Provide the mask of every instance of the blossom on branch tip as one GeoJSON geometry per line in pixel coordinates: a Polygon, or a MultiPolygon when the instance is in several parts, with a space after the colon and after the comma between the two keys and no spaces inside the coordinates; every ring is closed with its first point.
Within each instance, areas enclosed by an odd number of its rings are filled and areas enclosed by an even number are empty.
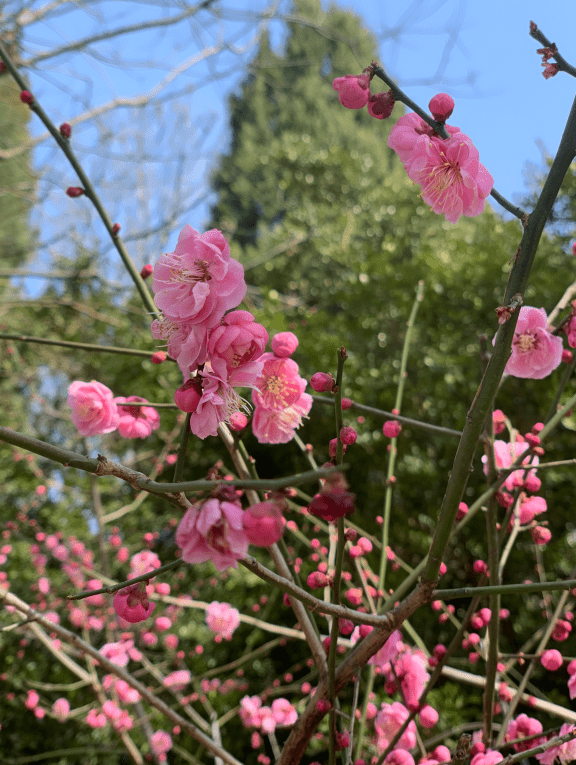
{"type": "Polygon", "coordinates": [[[432,98],[429,103],[429,109],[434,119],[438,122],[445,122],[452,114],[455,105],[452,97],[445,93],[440,93],[432,98]]]}
{"type": "Polygon", "coordinates": [[[67,402],[72,410],[72,421],[82,436],[89,436],[109,433],[117,429],[119,421],[119,412],[111,390],[101,383],[94,380],[89,383],[81,381],[73,381],[69,387],[67,402]]]}
{"type": "Polygon", "coordinates": [[[556,649],[548,649],[542,654],[541,659],[541,663],[547,670],[551,671],[555,671],[559,669],[563,663],[563,658],[560,652],[556,649]]]}
{"type": "Polygon", "coordinates": [[[520,310],[512,344],[511,355],[505,367],[505,374],[521,378],[542,379],[547,376],[560,365],[562,358],[562,341],[560,337],[552,335],[549,328],[545,308],[538,309],[534,307],[524,306],[520,310]]]}
{"type": "Polygon", "coordinates": [[[337,91],[339,100],[342,105],[349,109],[361,109],[367,104],[370,97],[370,79],[368,75],[364,73],[358,76],[354,75],[347,75],[334,79],[332,85],[333,89],[337,91]]]}

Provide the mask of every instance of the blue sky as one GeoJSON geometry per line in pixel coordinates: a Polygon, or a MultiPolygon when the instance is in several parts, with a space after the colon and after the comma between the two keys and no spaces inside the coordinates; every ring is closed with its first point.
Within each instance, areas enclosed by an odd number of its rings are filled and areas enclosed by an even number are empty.
{"type": "MultiPolygon", "coordinates": [[[[469,135],[479,149],[481,160],[494,177],[496,189],[511,201],[518,201],[527,188],[525,173],[527,163],[542,166],[542,147],[554,153],[574,96],[574,81],[563,73],[547,81],[543,78],[536,43],[528,34],[530,20],[534,20],[570,62],[576,63],[576,48],[573,31],[576,26],[576,2],[544,4],[535,0],[425,0],[389,3],[371,0],[357,0],[343,4],[363,17],[381,43],[379,61],[415,101],[425,108],[435,92],[450,92],[457,104],[450,122],[469,135]]],[[[136,221],[136,201],[148,203],[151,226],[165,205],[158,169],[168,148],[179,141],[188,161],[182,193],[190,210],[178,222],[169,241],[155,243],[158,249],[171,249],[184,222],[202,230],[208,213],[207,203],[192,204],[205,188],[216,152],[226,147],[227,99],[242,79],[255,29],[244,20],[231,20],[229,11],[225,22],[195,23],[123,37],[95,49],[96,57],[81,52],[45,62],[32,77],[32,89],[57,124],[93,106],[115,98],[128,98],[153,88],[174,66],[182,65],[203,46],[214,44],[224,28],[237,46],[248,46],[244,55],[224,57],[183,71],[164,92],[169,93],[195,85],[197,89],[164,107],[173,110],[168,125],[180,120],[175,131],[165,135],[151,122],[145,139],[150,162],[127,161],[123,167],[118,159],[132,152],[138,140],[130,133],[133,110],[121,109],[117,134],[112,132],[108,152],[92,152],[93,140],[103,128],[94,121],[75,127],[73,141],[106,199],[106,189],[123,178],[140,176],[141,188],[128,189],[122,205],[111,211],[112,218],[122,220],[124,235],[136,221]],[[134,63],[125,70],[99,54],[118,55],[134,63]],[[210,80],[215,68],[227,76],[210,80]],[[176,102],[183,111],[174,112],[176,102]],[[200,140],[207,125],[207,137],[200,140]]],[[[28,51],[41,51],[101,30],[105,24],[115,26],[157,15],[157,5],[115,2],[76,7],[68,14],[31,25],[27,37],[28,51]]],[[[61,190],[78,182],[51,142],[45,142],[35,157],[50,170],[41,178],[47,189],[45,228],[49,230],[84,212],[84,203],[66,198],[61,190]]],[[[155,260],[156,255],[137,242],[131,245],[136,265],[155,260]]],[[[247,0],[227,0],[223,7],[245,11],[247,0]]],[[[281,43],[282,25],[271,23],[272,43],[281,43]]],[[[250,10],[262,10],[268,6],[265,0],[251,0],[250,10]]],[[[177,13],[182,6],[171,2],[168,13],[177,13]]],[[[31,127],[36,134],[44,129],[35,119],[31,127]]]]}

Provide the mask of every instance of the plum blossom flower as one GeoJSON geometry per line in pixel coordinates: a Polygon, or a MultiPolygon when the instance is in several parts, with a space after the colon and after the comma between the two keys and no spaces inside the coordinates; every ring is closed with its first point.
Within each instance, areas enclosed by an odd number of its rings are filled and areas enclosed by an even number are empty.
{"type": "Polygon", "coordinates": [[[500,762],[504,759],[503,755],[499,752],[489,749],[484,752],[480,752],[473,757],[471,761],[470,765],[496,765],[496,763],[500,762]]]}
{"type": "Polygon", "coordinates": [[[543,728],[541,723],[537,720],[523,713],[509,723],[505,739],[507,741],[512,741],[516,739],[529,738],[530,740],[525,742],[521,741],[517,742],[514,746],[516,752],[525,751],[544,742],[545,738],[533,738],[537,734],[542,733],[543,728]]]}
{"type": "MultiPolygon", "coordinates": [[[[391,704],[382,703],[381,708],[376,717],[374,722],[377,735],[377,742],[379,751],[382,752],[386,749],[391,741],[410,714],[407,708],[399,702],[394,702],[391,704]]],[[[400,748],[409,750],[416,745],[416,725],[412,719],[396,745],[400,748]]]]}
{"type": "Polygon", "coordinates": [[[115,594],[113,600],[114,609],[117,615],[129,623],[137,623],[145,620],[151,615],[155,608],[155,604],[149,602],[145,582],[140,582],[119,590],[115,594]]]}
{"type": "Polygon", "coordinates": [[[547,670],[552,671],[556,671],[562,666],[563,662],[563,658],[561,653],[556,649],[547,649],[541,657],[541,663],[547,670]]]}
{"type": "Polygon", "coordinates": [[[370,96],[370,79],[368,75],[364,73],[358,76],[354,75],[346,75],[343,77],[335,78],[332,83],[333,89],[337,91],[339,100],[342,105],[349,109],[361,109],[366,105],[370,96]]]}
{"type": "Polygon", "coordinates": [[[297,348],[299,343],[297,336],[293,333],[289,331],[276,333],[271,342],[272,350],[275,356],[283,358],[291,356],[297,348]]]}
{"type": "Polygon", "coordinates": [[[166,732],[162,730],[159,730],[152,734],[150,741],[150,745],[153,752],[161,762],[166,762],[166,753],[172,748],[173,744],[171,736],[166,732]]]}
{"type": "Polygon", "coordinates": [[[142,575],[153,572],[157,568],[161,567],[161,562],[157,554],[149,550],[142,550],[142,551],[133,555],[131,559],[130,566],[129,578],[135,578],[142,575]]]}
{"type": "Polygon", "coordinates": [[[191,673],[187,670],[177,670],[164,677],[163,681],[163,685],[175,692],[178,692],[184,689],[191,681],[191,673]]]}
{"type": "MultiPolygon", "coordinates": [[[[576,739],[573,739],[560,745],[548,748],[545,752],[535,755],[536,759],[543,765],[552,765],[557,758],[562,765],[576,759],[576,739]]],[[[560,728],[559,735],[563,736],[574,731],[574,725],[567,723],[560,728]]]]}
{"type": "Polygon", "coordinates": [[[260,376],[256,382],[253,398],[255,404],[268,410],[280,410],[288,408],[298,401],[306,386],[306,381],[300,377],[298,364],[289,358],[280,358],[271,353],[267,353],[259,359],[265,362],[260,376]]]}
{"type": "Polygon", "coordinates": [[[560,337],[552,335],[548,326],[546,310],[526,306],[521,308],[512,343],[512,352],[505,368],[505,374],[521,378],[542,379],[547,376],[560,365],[562,358],[562,341],[560,337]]]}
{"type": "Polygon", "coordinates": [[[208,343],[208,353],[210,357],[218,356],[224,359],[229,372],[259,358],[263,353],[268,340],[268,333],[262,325],[254,321],[254,316],[247,311],[235,310],[225,315],[219,326],[211,331],[208,343]]]}
{"type": "Polygon", "coordinates": [[[182,559],[189,563],[199,563],[211,560],[220,572],[229,567],[237,568],[237,560],[244,558],[247,554],[248,540],[243,529],[242,519],[243,511],[239,504],[213,498],[198,503],[189,508],[181,520],[176,532],[176,542],[182,551],[182,559]]]}
{"type": "Polygon", "coordinates": [[[295,708],[286,698],[277,698],[272,703],[272,714],[277,725],[291,725],[295,723],[297,719],[297,713],[295,708]]]}
{"type": "Polygon", "coordinates": [[[402,116],[391,130],[387,144],[398,154],[411,180],[420,185],[422,198],[436,214],[444,214],[447,220],[455,223],[461,215],[472,217],[479,215],[484,210],[484,201],[491,191],[493,184],[493,177],[479,161],[479,155],[470,138],[456,127],[445,125],[450,137],[443,141],[431,127],[415,114],[402,116]]]}
{"type": "Polygon", "coordinates": [[[125,438],[145,438],[151,434],[151,432],[158,429],[160,424],[160,418],[157,410],[152,407],[140,406],[122,406],[127,402],[134,402],[147,403],[147,399],[137,396],[131,396],[127,397],[116,397],[114,400],[118,407],[119,420],[118,421],[118,431],[121,436],[125,438]]]}
{"type": "Polygon", "coordinates": [[[110,433],[118,427],[119,417],[117,406],[113,399],[112,391],[103,384],[94,380],[89,383],[80,381],[73,381],[69,387],[67,403],[72,408],[72,421],[82,436],[89,436],[110,433]]]}
{"type": "Polygon", "coordinates": [[[233,633],[240,624],[239,611],[228,604],[214,601],[209,604],[206,613],[206,622],[211,631],[216,634],[216,641],[219,642],[223,639],[230,641],[232,637],[233,633]]]}
{"type": "Polygon", "coordinates": [[[61,697],[57,699],[54,703],[52,707],[52,712],[54,716],[58,721],[63,722],[67,719],[70,711],[70,704],[66,698],[61,697]]]}
{"type": "Polygon", "coordinates": [[[270,410],[260,406],[255,407],[252,423],[252,431],[260,443],[278,444],[287,443],[293,439],[295,430],[301,426],[304,418],[309,414],[313,401],[312,396],[303,392],[295,403],[284,409],[276,410],[270,410]]]}
{"type": "MultiPolygon", "coordinates": [[[[494,445],[495,462],[498,469],[505,469],[510,467],[513,461],[524,452],[528,450],[529,444],[524,441],[517,441],[510,443],[500,440],[495,440],[494,445]]],[[[522,486],[525,480],[524,474],[524,470],[517,470],[507,476],[503,486],[512,491],[515,487],[522,486]]],[[[538,457],[529,455],[523,460],[522,464],[538,464],[538,457]]],[[[485,474],[487,474],[487,459],[485,455],[482,458],[485,474]]],[[[532,469],[528,475],[532,475],[536,472],[532,469]]]]}
{"type": "Polygon", "coordinates": [[[154,269],[153,282],[156,303],[166,316],[177,322],[187,321],[209,327],[216,326],[226,311],[238,305],[246,294],[246,286],[243,276],[243,267],[239,262],[231,258],[228,243],[220,231],[213,229],[201,235],[188,225],[182,229],[174,252],[162,255],[154,269]]]}

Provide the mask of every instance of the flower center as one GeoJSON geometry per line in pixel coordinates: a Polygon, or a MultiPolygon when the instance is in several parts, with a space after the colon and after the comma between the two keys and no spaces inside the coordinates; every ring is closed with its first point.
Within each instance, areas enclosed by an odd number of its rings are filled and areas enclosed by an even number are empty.
{"type": "Polygon", "coordinates": [[[451,164],[445,157],[444,152],[441,152],[442,157],[444,157],[444,161],[430,170],[429,176],[430,182],[437,194],[440,194],[447,189],[462,182],[462,177],[458,163],[451,164]]]}
{"type": "Polygon", "coordinates": [[[515,336],[514,343],[518,349],[519,353],[527,353],[532,351],[537,348],[538,344],[538,339],[532,332],[528,331],[524,333],[515,336]]]}
{"type": "Polygon", "coordinates": [[[212,277],[209,270],[209,264],[204,260],[195,260],[193,269],[180,267],[175,263],[172,267],[170,273],[172,282],[194,283],[211,281],[212,277]]]}
{"type": "Polygon", "coordinates": [[[209,545],[216,550],[222,553],[230,553],[230,547],[226,537],[228,529],[228,524],[224,518],[220,518],[209,530],[206,536],[206,539],[209,545]]]}

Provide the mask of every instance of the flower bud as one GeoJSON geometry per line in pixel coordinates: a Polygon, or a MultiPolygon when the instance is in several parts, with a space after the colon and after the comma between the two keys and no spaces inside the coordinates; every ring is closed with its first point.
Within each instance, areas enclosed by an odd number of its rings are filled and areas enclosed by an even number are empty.
{"type": "Polygon", "coordinates": [[[79,187],[68,187],[66,191],[67,195],[72,198],[76,198],[84,194],[85,194],[85,190],[83,188],[79,187]]]}
{"type": "Polygon", "coordinates": [[[154,270],[152,265],[151,264],[147,264],[142,267],[140,274],[142,278],[142,279],[146,279],[150,276],[152,275],[153,271],[154,270]]]}
{"type": "Polygon", "coordinates": [[[334,79],[332,85],[334,90],[338,91],[338,97],[341,104],[349,109],[361,109],[367,104],[370,97],[370,78],[365,73],[358,76],[350,75],[334,79]]]}
{"type": "Polygon", "coordinates": [[[279,357],[284,358],[288,357],[294,353],[299,343],[298,339],[294,333],[287,331],[276,334],[272,339],[271,344],[273,353],[279,357]]]}
{"type": "Polygon", "coordinates": [[[398,421],[394,420],[389,420],[384,423],[383,427],[383,431],[384,435],[388,438],[393,438],[397,437],[400,433],[402,429],[401,425],[398,421]]]}
{"type": "Polygon", "coordinates": [[[240,412],[234,412],[229,418],[228,423],[230,430],[237,432],[243,430],[247,426],[248,422],[248,418],[244,413],[240,412]]]}
{"type": "Polygon", "coordinates": [[[335,386],[335,382],[331,374],[322,372],[318,372],[311,376],[310,383],[311,387],[317,392],[322,392],[333,391],[335,386]]]}
{"type": "Polygon", "coordinates": [[[445,93],[440,93],[433,97],[429,103],[429,108],[432,115],[437,122],[445,122],[451,115],[453,111],[455,103],[452,97],[445,93]]]}
{"type": "Polygon", "coordinates": [[[390,116],[394,108],[395,100],[392,90],[387,91],[389,92],[382,92],[371,96],[367,105],[368,111],[370,115],[378,119],[385,119],[390,116]]]}
{"type": "Polygon", "coordinates": [[[243,530],[250,543],[256,546],[265,547],[269,547],[279,541],[283,534],[285,521],[279,506],[276,502],[268,500],[253,505],[244,511],[242,518],[243,530]]]}
{"type": "Polygon", "coordinates": [[[30,105],[34,102],[34,98],[32,94],[27,90],[23,90],[20,94],[20,100],[24,103],[30,105]]]}
{"type": "Polygon", "coordinates": [[[563,658],[560,652],[556,649],[549,649],[544,652],[541,658],[541,663],[547,670],[552,671],[556,671],[562,666],[563,662],[563,658]]]}
{"type": "Polygon", "coordinates": [[[167,356],[166,352],[162,351],[156,351],[158,352],[154,352],[151,358],[152,363],[156,364],[160,364],[164,362],[166,360],[167,356]]]}
{"type": "Polygon", "coordinates": [[[354,428],[347,426],[341,428],[339,436],[341,442],[345,445],[351,445],[355,443],[357,439],[357,433],[354,428]]]}
{"type": "Polygon", "coordinates": [[[71,135],[72,129],[71,125],[68,123],[62,123],[60,126],[59,130],[62,137],[66,139],[69,139],[71,135]]]}
{"type": "Polygon", "coordinates": [[[114,223],[114,224],[112,227],[112,231],[114,236],[116,236],[119,232],[121,228],[121,227],[119,223],[114,223]]]}
{"type": "Polygon", "coordinates": [[[202,396],[202,388],[201,381],[197,376],[188,380],[174,392],[174,401],[180,410],[191,413],[195,412],[202,396]]]}
{"type": "Polygon", "coordinates": [[[347,410],[351,407],[352,403],[351,399],[347,398],[342,398],[341,401],[341,406],[343,411],[347,410]]]}

